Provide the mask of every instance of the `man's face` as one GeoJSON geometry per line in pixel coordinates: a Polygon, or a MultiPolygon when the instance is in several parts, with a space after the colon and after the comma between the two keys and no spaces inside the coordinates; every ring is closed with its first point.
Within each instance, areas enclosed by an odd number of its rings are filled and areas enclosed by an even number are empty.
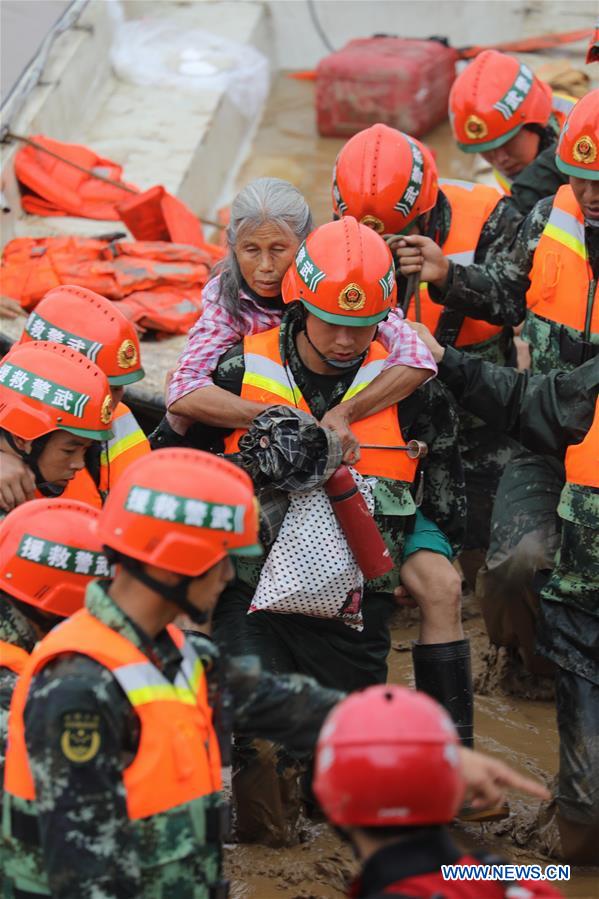
{"type": "Polygon", "coordinates": [[[485,160],[507,178],[513,179],[536,158],[539,150],[540,136],[523,126],[515,136],[499,147],[481,154],[485,160]]]}
{"type": "Polygon", "coordinates": [[[246,229],[240,232],[235,252],[242,276],[250,288],[260,296],[267,298],[279,296],[281,290],[281,283],[284,275],[291,264],[299,246],[299,240],[289,229],[283,229],[271,222],[267,222],[252,230],[246,229]]]}
{"type": "Polygon", "coordinates": [[[218,562],[203,575],[193,580],[190,585],[187,596],[188,600],[197,610],[208,613],[213,610],[222,592],[234,576],[234,568],[229,557],[227,556],[218,562]]]}
{"type": "Polygon", "coordinates": [[[70,480],[74,478],[77,473],[85,467],[85,452],[92,442],[91,440],[82,438],[62,430],[58,430],[51,435],[40,456],[38,464],[42,476],[46,482],[54,484],[59,487],[65,488],[70,480]]]}
{"type": "Polygon", "coordinates": [[[583,213],[585,219],[599,222],[599,180],[593,180],[570,176],[570,185],[577,201],[583,213]]]}
{"type": "Polygon", "coordinates": [[[374,338],[377,329],[376,325],[356,327],[352,326],[330,324],[308,312],[306,319],[306,326],[309,337],[316,348],[325,356],[336,361],[345,362],[358,357],[367,350],[374,338]]]}

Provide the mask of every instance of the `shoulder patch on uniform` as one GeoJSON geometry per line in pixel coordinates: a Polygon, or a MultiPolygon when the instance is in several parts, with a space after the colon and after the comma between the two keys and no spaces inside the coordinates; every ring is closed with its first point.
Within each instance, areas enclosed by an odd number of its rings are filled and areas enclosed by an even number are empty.
{"type": "Polygon", "coordinates": [[[92,760],[97,754],[101,746],[100,725],[100,715],[79,711],[65,713],[62,718],[62,729],[60,744],[63,755],[71,762],[75,764],[83,764],[92,760]]]}

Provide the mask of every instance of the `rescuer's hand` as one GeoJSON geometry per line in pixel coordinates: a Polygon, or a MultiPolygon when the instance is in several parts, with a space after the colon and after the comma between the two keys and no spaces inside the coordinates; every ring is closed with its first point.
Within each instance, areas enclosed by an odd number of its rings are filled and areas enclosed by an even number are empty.
{"type": "Polygon", "coordinates": [[[4,296],[0,296],[0,318],[15,319],[20,316],[26,316],[27,313],[17,301],[11,298],[4,296]]]}
{"type": "Polygon", "coordinates": [[[465,799],[474,809],[484,809],[493,807],[503,802],[506,789],[519,790],[539,799],[546,800],[550,798],[550,794],[546,788],[538,782],[520,774],[498,760],[466,748],[460,747],[459,751],[462,765],[462,772],[467,786],[465,799]]]}
{"type": "Polygon", "coordinates": [[[413,274],[418,274],[421,281],[429,282],[442,289],[445,285],[449,268],[449,261],[443,254],[442,250],[432,239],[419,235],[401,236],[388,242],[396,259],[401,275],[406,276],[413,274]]]}
{"type": "Polygon", "coordinates": [[[0,510],[8,512],[25,502],[34,498],[35,484],[34,475],[21,459],[8,453],[0,452],[0,510]]]}
{"type": "Polygon", "coordinates": [[[336,432],[340,440],[343,452],[343,461],[348,464],[356,464],[360,459],[360,445],[358,440],[350,429],[348,417],[348,411],[341,406],[349,404],[340,404],[328,411],[323,418],[320,423],[322,427],[328,428],[336,432]]]}
{"type": "Polygon", "coordinates": [[[406,324],[414,330],[418,336],[431,352],[436,363],[441,362],[444,354],[444,348],[436,339],[430,331],[427,326],[420,322],[406,321],[406,324]]]}
{"type": "Polygon", "coordinates": [[[400,586],[394,589],[394,598],[397,604],[400,606],[411,608],[416,608],[418,604],[404,586],[400,586]]]}

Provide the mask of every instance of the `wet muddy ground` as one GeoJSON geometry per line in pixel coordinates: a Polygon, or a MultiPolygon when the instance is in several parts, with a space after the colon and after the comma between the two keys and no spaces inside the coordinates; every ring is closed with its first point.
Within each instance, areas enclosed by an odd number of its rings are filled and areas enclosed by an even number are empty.
{"type": "MultiPolygon", "coordinates": [[[[557,770],[558,745],[554,706],[549,698],[525,698],[551,695],[550,684],[540,688],[515,672],[502,655],[489,646],[483,622],[471,598],[464,599],[465,630],[472,643],[476,696],[476,748],[492,753],[517,768],[550,783],[557,770]]],[[[331,219],[330,177],[334,159],[344,140],[319,138],[316,132],[312,82],[298,81],[280,74],[275,84],[250,157],[238,177],[238,188],[256,176],[282,177],[294,183],[307,197],[318,225],[331,219]]],[[[232,846],[227,852],[227,867],[234,899],[331,899],[341,897],[354,868],[351,853],[323,823],[305,829],[299,846],[281,851],[255,846],[232,846]]],[[[510,804],[511,812],[509,820],[494,824],[454,828],[456,838],[466,847],[490,848],[519,863],[548,863],[555,830],[537,826],[538,804],[513,795],[510,804]]],[[[444,177],[489,180],[479,160],[456,150],[447,122],[426,136],[426,142],[434,149],[440,173],[444,177]]],[[[415,612],[402,611],[392,632],[393,646],[389,660],[389,681],[406,684],[412,683],[410,644],[417,632],[415,612]]],[[[597,899],[599,895],[599,868],[575,870],[570,882],[559,885],[568,899],[597,899]]]]}

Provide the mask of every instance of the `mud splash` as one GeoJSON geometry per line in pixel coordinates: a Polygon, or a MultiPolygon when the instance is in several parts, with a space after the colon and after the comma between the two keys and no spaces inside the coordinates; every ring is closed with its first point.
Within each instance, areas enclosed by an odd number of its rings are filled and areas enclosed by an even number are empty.
{"type": "MultiPolygon", "coordinates": [[[[503,759],[510,764],[551,784],[558,765],[558,740],[550,684],[534,684],[522,674],[515,672],[508,659],[489,645],[481,615],[467,596],[464,603],[464,628],[471,641],[476,691],[476,747],[503,759]]],[[[237,179],[238,188],[253,178],[263,176],[281,177],[294,183],[307,197],[318,225],[331,219],[330,181],[333,162],[344,140],[320,138],[315,131],[314,85],[279,75],[273,86],[270,99],[250,157],[237,179]]],[[[304,829],[298,847],[277,850],[245,845],[230,846],[226,852],[227,876],[232,880],[232,899],[341,899],[356,867],[350,851],[324,823],[304,829]]],[[[454,827],[454,836],[466,848],[488,848],[516,862],[548,864],[556,830],[537,824],[539,804],[514,795],[509,820],[494,825],[454,827]]],[[[439,170],[443,177],[487,180],[480,161],[457,150],[447,122],[426,136],[426,143],[434,149],[439,170]]],[[[393,646],[389,660],[389,681],[411,685],[412,673],[410,646],[417,633],[417,613],[402,610],[392,631],[393,646]]],[[[558,885],[569,899],[596,899],[599,895],[599,869],[576,869],[570,882],[558,885]]]]}

